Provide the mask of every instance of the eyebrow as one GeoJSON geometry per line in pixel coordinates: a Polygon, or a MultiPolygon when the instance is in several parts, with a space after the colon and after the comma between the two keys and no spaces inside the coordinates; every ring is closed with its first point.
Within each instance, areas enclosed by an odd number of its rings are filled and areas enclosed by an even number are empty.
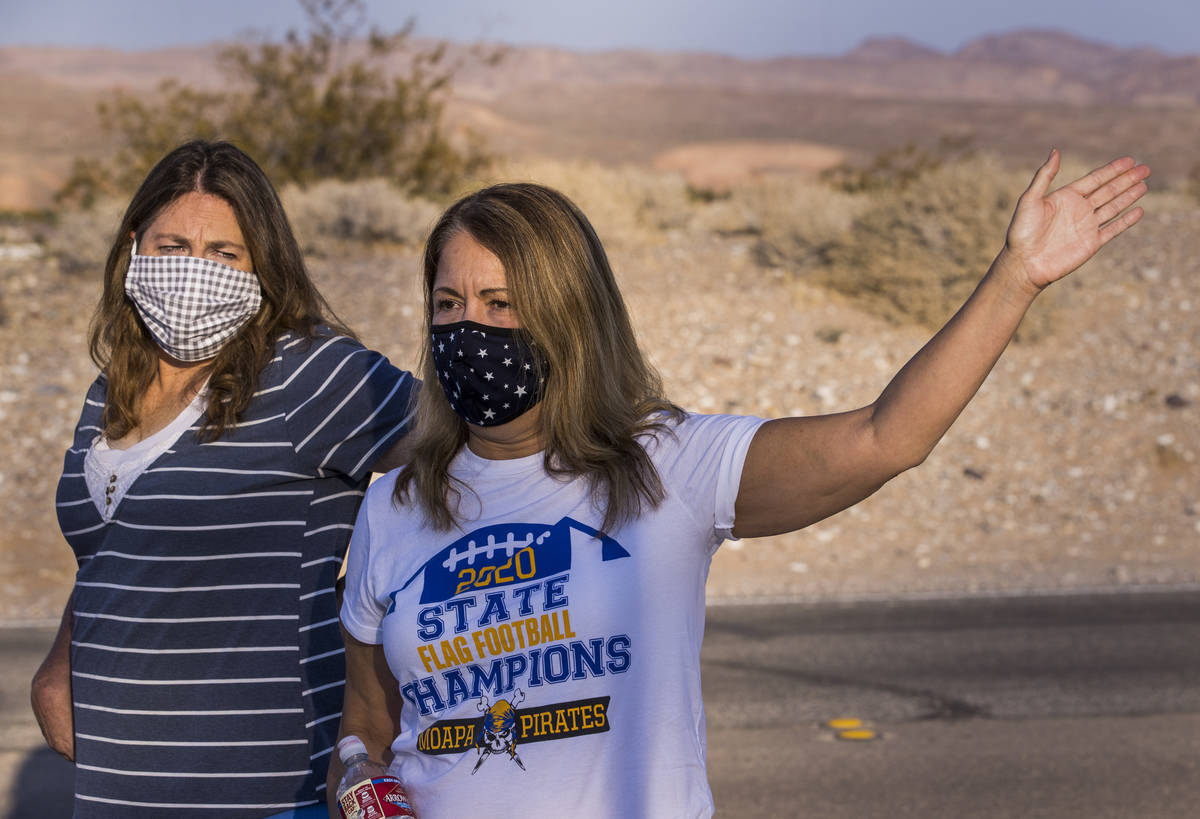
{"type": "MultiPolygon", "coordinates": [[[[183,236],[177,234],[157,233],[147,238],[152,242],[166,240],[178,245],[191,247],[191,241],[183,236]]],[[[243,251],[246,250],[245,246],[238,243],[227,240],[218,240],[207,242],[206,247],[215,249],[226,248],[231,248],[243,251]]]]}
{"type": "MultiPolygon", "coordinates": [[[[493,288],[486,288],[478,292],[480,296],[488,296],[498,294],[507,294],[509,288],[505,287],[495,287],[493,288]]],[[[461,298],[461,294],[453,288],[448,286],[441,286],[434,289],[434,293],[443,292],[461,298]]]]}

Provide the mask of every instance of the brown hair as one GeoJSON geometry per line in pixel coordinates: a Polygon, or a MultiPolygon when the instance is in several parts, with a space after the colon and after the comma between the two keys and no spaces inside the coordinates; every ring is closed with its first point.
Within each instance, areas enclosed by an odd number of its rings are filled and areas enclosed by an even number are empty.
{"type": "Polygon", "coordinates": [[[408,500],[410,488],[435,528],[448,529],[455,524],[459,487],[453,486],[447,468],[467,439],[467,425],[450,407],[438,384],[431,353],[432,292],[441,255],[451,237],[462,230],[498,257],[506,274],[509,301],[514,305],[522,331],[543,358],[547,375],[540,415],[545,470],[552,476],[586,477],[594,501],[604,512],[604,532],[639,515],[644,505],[657,506],[664,496],[661,480],[637,436],[666,429],[666,420],[682,417],[682,411],[663,396],[660,378],[641,353],[603,247],[588,220],[568,198],[556,191],[536,184],[503,184],[481,190],[458,201],[445,212],[428,238],[424,259],[426,332],[420,361],[425,387],[420,394],[411,460],[398,476],[394,493],[397,502],[408,500]]]}
{"type": "Polygon", "coordinates": [[[192,192],[217,195],[232,207],[244,237],[254,272],[263,291],[261,308],[197,375],[197,381],[207,376],[209,396],[204,435],[211,440],[220,436],[247,406],[257,388],[258,375],[272,357],[276,338],[287,329],[311,338],[320,324],[350,336],[309,278],[302,255],[277,194],[262,170],[248,155],[230,143],[194,140],[175,149],[156,164],[133,196],[106,261],[103,294],[92,319],[89,344],[91,357],[108,376],[104,424],[107,437],[119,439],[138,425],[137,403],[154,379],[158,364],[157,346],[125,292],[125,278],[130,260],[131,233],[139,238],[163,210],[182,195],[192,192]]]}

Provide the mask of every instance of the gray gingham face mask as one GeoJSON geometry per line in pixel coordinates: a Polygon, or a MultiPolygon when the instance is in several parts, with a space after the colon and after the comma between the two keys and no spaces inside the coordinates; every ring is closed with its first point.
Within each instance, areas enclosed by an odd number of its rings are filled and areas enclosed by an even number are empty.
{"type": "Polygon", "coordinates": [[[261,289],[256,275],[211,260],[194,257],[174,256],[153,257],[137,255],[134,241],[124,289],[158,345],[173,358],[187,363],[212,358],[231,337],[258,312],[262,302],[261,289]]]}

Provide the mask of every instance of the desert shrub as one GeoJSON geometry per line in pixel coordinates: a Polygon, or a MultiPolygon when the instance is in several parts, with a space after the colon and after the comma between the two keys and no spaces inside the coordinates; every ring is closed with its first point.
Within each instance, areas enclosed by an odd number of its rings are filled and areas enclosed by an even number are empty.
{"type": "MultiPolygon", "coordinates": [[[[905,186],[874,194],[871,206],[855,218],[851,229],[833,242],[819,265],[809,268],[805,275],[813,281],[853,298],[859,305],[891,321],[936,326],[944,322],[970,294],[1000,249],[1018,197],[1028,182],[1024,175],[1006,170],[988,158],[973,158],[934,169],[905,186]]],[[[1045,329],[1045,309],[1032,313],[1023,328],[1024,337],[1040,335],[1045,329]]]]}
{"type": "Polygon", "coordinates": [[[385,177],[412,193],[445,194],[486,161],[476,141],[453,144],[442,128],[444,100],[457,66],[449,64],[444,45],[417,49],[410,40],[411,24],[390,34],[371,27],[366,33],[364,0],[301,0],[311,23],[307,34],[289,31],[283,42],[239,43],[224,49],[219,60],[229,84],[219,92],[193,88],[178,80],[167,80],[155,95],[139,96],[121,91],[99,108],[102,127],[116,135],[121,146],[112,160],[78,159],[59,199],[87,204],[105,194],[129,195],[154,162],[179,144],[191,138],[229,139],[254,157],[278,186],[289,182],[304,185],[329,177],[344,180],[385,177]],[[393,69],[403,64],[405,74],[393,69]]]}
{"type": "Polygon", "coordinates": [[[1200,162],[1192,165],[1187,174],[1185,179],[1184,188],[1189,195],[1195,198],[1195,200],[1200,201],[1200,162]]]}
{"type": "Polygon", "coordinates": [[[441,207],[427,200],[409,195],[382,178],[352,182],[325,180],[304,189],[294,184],[285,188],[280,196],[299,240],[306,251],[320,251],[324,240],[367,242],[391,242],[416,245],[422,243],[441,213],[441,207]]]}
{"type": "Polygon", "coordinates": [[[820,175],[821,180],[831,188],[849,193],[860,193],[904,188],[927,174],[949,163],[960,162],[974,155],[972,136],[957,136],[943,135],[932,148],[911,142],[879,152],[865,167],[844,163],[823,171],[820,175]]]}
{"type": "Polygon", "coordinates": [[[857,217],[871,206],[871,200],[867,197],[834,190],[809,179],[783,176],[765,178],[758,182],[735,188],[729,202],[714,204],[699,221],[712,227],[719,226],[716,232],[756,234],[755,255],[760,264],[801,270],[824,264],[831,249],[850,229],[857,217]]]}
{"type": "Polygon", "coordinates": [[[115,199],[108,198],[95,201],[90,208],[71,209],[60,212],[52,224],[46,228],[42,238],[46,253],[58,260],[59,270],[71,275],[101,275],[124,213],[124,203],[115,199]]]}
{"type": "Polygon", "coordinates": [[[692,201],[697,207],[689,225],[695,231],[729,237],[736,236],[761,236],[763,231],[763,214],[754,201],[756,197],[757,189],[750,189],[750,194],[733,187],[724,197],[697,200],[693,196],[692,201]]]}
{"type": "MultiPolygon", "coordinates": [[[[782,180],[770,181],[736,192],[734,199],[745,203],[760,231],[755,254],[762,265],[789,267],[800,280],[838,292],[862,309],[896,323],[913,323],[935,328],[948,319],[973,290],[1002,246],[1017,199],[1028,183],[1029,174],[1007,170],[987,155],[921,161],[919,173],[875,173],[870,183],[852,186],[782,180]]],[[[1051,309],[1042,298],[1023,324],[1020,337],[1029,340],[1048,331],[1051,309]]],[[[871,164],[878,169],[895,166],[884,160],[871,164]]]]}
{"type": "Polygon", "coordinates": [[[539,159],[503,161],[473,180],[477,186],[503,181],[531,181],[560,190],[578,205],[605,240],[625,237],[643,241],[663,231],[682,229],[688,226],[697,208],[689,195],[688,185],[680,175],[630,167],[609,167],[594,162],[539,159]]]}

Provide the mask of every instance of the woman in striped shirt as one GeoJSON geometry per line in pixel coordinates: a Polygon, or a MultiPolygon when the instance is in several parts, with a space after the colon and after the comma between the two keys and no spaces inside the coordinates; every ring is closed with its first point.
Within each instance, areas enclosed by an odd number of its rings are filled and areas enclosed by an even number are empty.
{"type": "Polygon", "coordinates": [[[336,735],[344,685],[344,652],[337,622],[335,582],[370,471],[399,464],[416,380],[361,344],[337,320],[311,281],[277,195],[258,165],[230,143],[195,142],[181,146],[158,163],[132,198],[107,261],[103,295],[93,321],[89,350],[101,371],[88,392],[56,495],[60,524],[80,566],[56,642],[33,683],[34,708],[50,747],[76,762],[76,817],[250,817],[324,815],[324,776],[336,735]]]}

